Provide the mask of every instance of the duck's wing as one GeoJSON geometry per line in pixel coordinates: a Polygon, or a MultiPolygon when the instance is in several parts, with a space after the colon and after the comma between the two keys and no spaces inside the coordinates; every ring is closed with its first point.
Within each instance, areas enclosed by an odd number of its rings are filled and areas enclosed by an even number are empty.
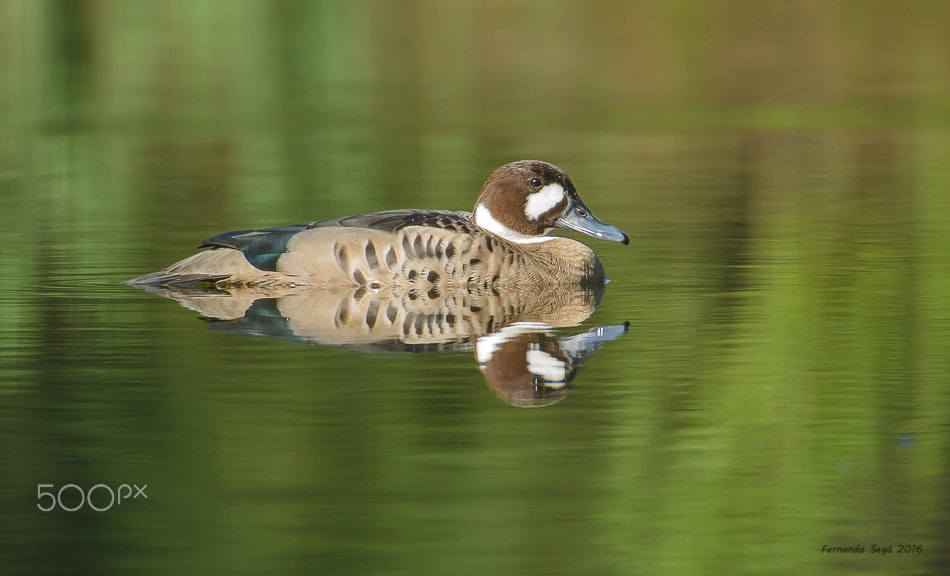
{"type": "Polygon", "coordinates": [[[459,211],[441,211],[410,209],[377,212],[351,216],[330,220],[314,222],[306,226],[309,229],[331,227],[364,228],[386,232],[395,232],[410,226],[434,227],[464,233],[470,233],[474,228],[471,213],[459,211]]]}
{"type": "Polygon", "coordinates": [[[410,226],[434,227],[469,234],[474,228],[471,213],[458,211],[437,211],[408,209],[378,212],[356,215],[333,219],[266,229],[235,231],[221,234],[203,241],[199,247],[228,248],[241,251],[252,265],[260,270],[277,271],[277,260],[288,251],[288,244],[295,235],[308,230],[334,228],[365,229],[393,233],[410,226]]]}

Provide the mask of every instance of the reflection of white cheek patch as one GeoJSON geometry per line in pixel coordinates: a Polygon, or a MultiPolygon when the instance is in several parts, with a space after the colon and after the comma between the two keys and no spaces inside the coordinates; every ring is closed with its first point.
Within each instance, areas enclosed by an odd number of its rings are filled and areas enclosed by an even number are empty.
{"type": "Polygon", "coordinates": [[[531,373],[544,378],[545,382],[549,387],[556,388],[564,386],[566,375],[566,364],[557,358],[540,350],[537,345],[533,345],[526,353],[527,367],[531,373]]]}
{"type": "Polygon", "coordinates": [[[476,356],[479,363],[483,365],[487,364],[499,347],[523,334],[536,333],[549,333],[553,330],[550,326],[541,322],[520,321],[510,325],[497,332],[483,336],[478,338],[475,345],[476,356]]]}
{"type": "Polygon", "coordinates": [[[564,197],[564,188],[559,184],[553,183],[545,186],[538,191],[529,195],[525,205],[525,214],[528,219],[532,221],[537,221],[539,217],[550,210],[562,201],[564,197]]]}

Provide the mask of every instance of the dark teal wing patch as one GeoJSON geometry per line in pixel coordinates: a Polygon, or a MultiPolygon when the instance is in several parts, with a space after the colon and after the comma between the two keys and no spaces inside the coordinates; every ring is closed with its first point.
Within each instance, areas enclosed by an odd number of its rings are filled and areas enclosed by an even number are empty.
{"type": "Polygon", "coordinates": [[[220,330],[250,336],[260,336],[277,337],[294,341],[299,340],[289,326],[288,319],[281,314],[277,306],[279,298],[262,298],[254,301],[241,318],[233,320],[223,320],[204,318],[212,329],[220,330]]]}
{"type": "Polygon", "coordinates": [[[221,234],[203,241],[199,247],[219,247],[240,250],[254,267],[266,271],[276,271],[278,258],[287,251],[287,244],[292,237],[307,228],[307,224],[300,224],[267,229],[239,231],[221,234]]]}

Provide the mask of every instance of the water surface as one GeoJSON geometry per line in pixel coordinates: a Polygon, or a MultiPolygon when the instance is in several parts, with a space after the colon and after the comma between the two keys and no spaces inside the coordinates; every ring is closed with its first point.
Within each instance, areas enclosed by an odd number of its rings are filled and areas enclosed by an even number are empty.
{"type": "Polygon", "coordinates": [[[950,227],[950,99],[944,7],[891,10],[888,4],[817,7],[804,1],[753,10],[740,3],[588,6],[582,3],[368,3],[280,5],[214,2],[53,4],[6,2],[0,44],[0,444],[3,455],[0,562],[10,573],[449,574],[942,573],[950,563],[950,388],[950,227]],[[554,340],[603,326],[630,326],[588,358],[557,401],[532,410],[511,405],[485,379],[472,344],[434,352],[374,351],[220,330],[195,310],[120,283],[189,255],[201,240],[224,231],[289,224],[391,208],[470,209],[481,183],[496,166],[520,158],[541,158],[563,166],[594,213],[630,234],[630,246],[586,240],[599,254],[611,279],[597,308],[577,326],[554,327],[554,340]],[[147,495],[104,510],[39,511],[38,484],[92,486],[147,485],[147,495]],[[821,553],[825,546],[863,546],[864,553],[821,553]],[[886,557],[871,548],[894,546],[886,557]]]}

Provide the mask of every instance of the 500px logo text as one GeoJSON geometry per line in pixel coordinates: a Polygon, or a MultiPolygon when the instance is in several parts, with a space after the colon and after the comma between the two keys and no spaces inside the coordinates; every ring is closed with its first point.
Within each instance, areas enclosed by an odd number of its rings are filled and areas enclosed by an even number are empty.
{"type": "Polygon", "coordinates": [[[37,484],[37,508],[44,512],[52,511],[58,507],[62,510],[69,512],[77,511],[86,505],[98,512],[106,511],[130,499],[134,500],[140,497],[149,499],[145,491],[148,485],[139,486],[135,484],[120,484],[115,491],[109,485],[99,483],[85,491],[76,484],[67,484],[60,487],[58,491],[43,490],[47,488],[53,489],[55,484],[37,484]],[[133,496],[133,486],[135,491],[133,496]]]}

